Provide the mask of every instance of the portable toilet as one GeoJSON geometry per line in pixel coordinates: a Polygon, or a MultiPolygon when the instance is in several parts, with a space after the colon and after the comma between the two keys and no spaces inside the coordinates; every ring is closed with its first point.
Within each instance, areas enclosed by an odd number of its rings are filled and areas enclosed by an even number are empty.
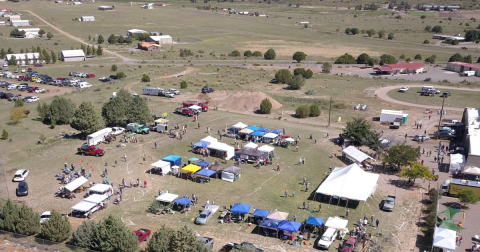
{"type": "Polygon", "coordinates": [[[408,120],[408,114],[403,114],[402,119],[402,124],[406,124],[406,123],[408,120]]]}

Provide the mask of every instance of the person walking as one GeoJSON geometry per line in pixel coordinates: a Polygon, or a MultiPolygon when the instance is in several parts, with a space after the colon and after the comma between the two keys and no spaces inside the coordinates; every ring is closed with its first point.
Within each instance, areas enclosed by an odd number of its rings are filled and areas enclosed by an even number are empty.
{"type": "Polygon", "coordinates": [[[430,181],[428,185],[428,189],[427,194],[430,190],[431,186],[431,182],[430,181]]]}
{"type": "Polygon", "coordinates": [[[408,136],[406,132],[405,137],[406,140],[408,136]]]}
{"type": "Polygon", "coordinates": [[[431,119],[431,115],[429,115],[429,121],[431,119]]]}
{"type": "Polygon", "coordinates": [[[306,188],[306,192],[308,192],[310,185],[310,183],[307,183],[306,188]]]}
{"type": "Polygon", "coordinates": [[[295,197],[295,191],[292,191],[292,197],[295,197]]]}
{"type": "Polygon", "coordinates": [[[277,171],[280,171],[280,166],[281,165],[277,164],[277,171]]]}
{"type": "Polygon", "coordinates": [[[319,204],[319,213],[321,213],[321,210],[322,206],[323,205],[319,204]]]}
{"type": "Polygon", "coordinates": [[[289,191],[285,190],[284,197],[287,198],[288,196],[288,192],[289,191]]]}
{"type": "Polygon", "coordinates": [[[421,160],[421,164],[423,165],[424,164],[424,160],[421,160]]]}
{"type": "Polygon", "coordinates": [[[299,161],[300,166],[302,163],[302,158],[300,156],[299,161]]]}
{"type": "Polygon", "coordinates": [[[297,153],[299,149],[298,144],[297,143],[296,148],[297,153]]]}
{"type": "Polygon", "coordinates": [[[317,139],[316,137],[314,143],[316,144],[317,143],[317,139]]]}
{"type": "Polygon", "coordinates": [[[147,181],[145,179],[144,184],[144,188],[147,188],[147,181]]]}
{"type": "Polygon", "coordinates": [[[460,236],[459,243],[459,245],[460,247],[463,240],[463,236],[460,236]]]}
{"type": "Polygon", "coordinates": [[[376,228],[378,228],[380,222],[379,219],[376,219],[376,228]]]}
{"type": "Polygon", "coordinates": [[[349,209],[347,209],[346,212],[346,218],[350,217],[349,216],[349,209]]]}
{"type": "Polygon", "coordinates": [[[305,162],[305,158],[302,159],[302,163],[304,166],[305,162]]]}
{"type": "Polygon", "coordinates": [[[154,148],[157,149],[157,144],[158,143],[154,142],[154,148]]]}
{"type": "Polygon", "coordinates": [[[127,156],[125,151],[124,153],[124,160],[126,163],[127,160],[127,156]]]}
{"type": "Polygon", "coordinates": [[[375,222],[374,219],[374,215],[372,215],[371,218],[371,226],[373,227],[375,222]]]}
{"type": "Polygon", "coordinates": [[[303,203],[303,209],[307,208],[306,207],[306,203],[304,201],[303,203]]]}
{"type": "Polygon", "coordinates": [[[307,207],[308,212],[310,209],[310,202],[308,202],[307,207]]]}
{"type": "Polygon", "coordinates": [[[307,184],[306,183],[306,177],[304,177],[303,180],[303,185],[307,184]]]}

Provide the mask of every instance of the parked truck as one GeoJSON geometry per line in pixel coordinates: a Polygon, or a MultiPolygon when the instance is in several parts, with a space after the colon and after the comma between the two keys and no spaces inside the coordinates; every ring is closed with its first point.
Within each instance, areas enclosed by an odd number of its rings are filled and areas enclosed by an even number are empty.
{"type": "Polygon", "coordinates": [[[474,76],[475,75],[475,71],[462,71],[464,72],[460,75],[467,76],[467,77],[474,76]]]}
{"type": "Polygon", "coordinates": [[[141,229],[134,231],[134,232],[138,239],[139,243],[142,243],[144,241],[149,241],[149,240],[151,236],[151,230],[145,229],[141,229]]]}
{"type": "Polygon", "coordinates": [[[457,120],[444,119],[446,120],[442,120],[442,124],[443,126],[452,127],[458,127],[463,126],[465,125],[457,120]]]}
{"type": "Polygon", "coordinates": [[[459,179],[450,179],[443,182],[440,191],[443,195],[457,195],[458,193],[459,192],[463,190],[470,189],[476,192],[477,196],[480,197],[480,183],[476,181],[472,181],[459,179]]]}
{"type": "Polygon", "coordinates": [[[176,113],[185,115],[190,117],[194,115],[194,112],[188,108],[181,107],[177,107],[175,111],[176,113]]]}
{"type": "Polygon", "coordinates": [[[87,144],[90,145],[96,145],[104,141],[106,137],[112,133],[112,129],[110,128],[105,128],[103,129],[98,131],[87,136],[87,144]]]}
{"type": "Polygon", "coordinates": [[[196,105],[200,107],[201,107],[202,111],[203,112],[207,112],[208,110],[208,106],[204,103],[206,102],[190,101],[183,101],[183,107],[186,108],[190,107],[191,106],[196,105]]]}
{"type": "Polygon", "coordinates": [[[82,154],[80,155],[98,156],[96,157],[102,156],[106,153],[105,152],[104,150],[92,145],[91,147],[89,144],[84,144],[79,148],[77,148],[78,153],[82,154]]]}
{"type": "Polygon", "coordinates": [[[139,134],[149,134],[150,130],[149,128],[143,125],[141,125],[137,123],[129,123],[126,128],[127,130],[128,131],[139,134]]]}

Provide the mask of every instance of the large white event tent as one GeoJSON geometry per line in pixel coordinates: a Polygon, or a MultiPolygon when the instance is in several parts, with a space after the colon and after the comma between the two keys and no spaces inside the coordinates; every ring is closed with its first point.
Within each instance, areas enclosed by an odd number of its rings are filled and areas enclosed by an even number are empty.
{"type": "Polygon", "coordinates": [[[67,190],[71,192],[75,191],[78,188],[84,184],[88,182],[88,179],[82,176],[80,176],[80,177],[72,181],[64,187],[67,190]]]}
{"type": "Polygon", "coordinates": [[[169,203],[173,202],[174,200],[178,198],[178,195],[169,193],[164,193],[162,194],[156,198],[157,201],[169,203]]]}
{"type": "Polygon", "coordinates": [[[108,193],[108,191],[112,188],[111,185],[103,184],[97,184],[95,185],[89,189],[89,193],[92,194],[103,194],[108,193]]]}
{"type": "Polygon", "coordinates": [[[466,161],[465,156],[461,154],[451,154],[450,156],[450,160],[449,173],[451,174],[455,173],[456,170],[463,171],[461,170],[465,167],[466,161]]]}
{"type": "Polygon", "coordinates": [[[375,191],[377,187],[377,182],[380,175],[366,172],[355,163],[348,166],[335,168],[332,172],[318,188],[315,195],[317,194],[321,194],[353,200],[365,202],[375,191]]]}
{"type": "Polygon", "coordinates": [[[244,124],[241,122],[238,123],[232,126],[232,128],[239,130],[245,128],[249,126],[245,124],[244,124]]]}
{"type": "Polygon", "coordinates": [[[154,163],[151,164],[152,167],[156,168],[160,171],[162,175],[169,174],[167,173],[171,172],[170,162],[168,162],[161,160],[159,160],[154,163]]]}
{"type": "MultiPolygon", "coordinates": [[[[211,142],[210,145],[207,146],[207,148],[222,152],[222,156],[225,152],[227,154],[227,158],[226,159],[228,160],[233,157],[235,156],[235,149],[234,147],[224,143],[218,142],[211,142]]],[[[204,141],[204,139],[201,140],[204,141]]]]}
{"type": "Polygon", "coordinates": [[[353,146],[350,146],[346,148],[341,152],[346,156],[346,158],[351,160],[356,163],[360,163],[369,158],[373,160],[376,160],[374,159],[363,152],[359,150],[353,146]]]}
{"type": "Polygon", "coordinates": [[[456,247],[456,231],[451,230],[444,228],[436,227],[435,229],[433,245],[434,248],[447,249],[445,250],[455,251],[456,247]]]}

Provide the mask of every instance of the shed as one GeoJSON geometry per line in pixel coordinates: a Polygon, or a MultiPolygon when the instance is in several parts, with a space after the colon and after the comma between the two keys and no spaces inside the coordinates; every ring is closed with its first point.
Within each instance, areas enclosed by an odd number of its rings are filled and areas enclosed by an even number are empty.
{"type": "Polygon", "coordinates": [[[65,62],[81,61],[85,61],[87,59],[83,50],[79,49],[80,50],[62,50],[61,55],[62,60],[65,62]]]}
{"type": "Polygon", "coordinates": [[[170,162],[170,163],[172,167],[176,165],[177,166],[181,166],[182,162],[181,160],[181,156],[169,155],[165,157],[161,160],[165,161],[170,162]]]}
{"type": "Polygon", "coordinates": [[[93,16],[82,16],[81,19],[81,21],[85,21],[83,22],[88,21],[95,21],[95,17],[93,16]]]}
{"type": "Polygon", "coordinates": [[[389,122],[394,122],[395,119],[400,118],[403,122],[403,111],[399,111],[393,110],[382,109],[380,118],[380,122],[388,121],[389,122]]]}
{"type": "Polygon", "coordinates": [[[150,36],[146,38],[146,41],[149,42],[155,42],[155,43],[160,45],[167,44],[173,44],[173,38],[169,35],[161,35],[157,36],[150,36]]]}
{"type": "Polygon", "coordinates": [[[11,25],[15,27],[30,26],[29,20],[13,20],[12,22],[11,20],[11,25]]]}

